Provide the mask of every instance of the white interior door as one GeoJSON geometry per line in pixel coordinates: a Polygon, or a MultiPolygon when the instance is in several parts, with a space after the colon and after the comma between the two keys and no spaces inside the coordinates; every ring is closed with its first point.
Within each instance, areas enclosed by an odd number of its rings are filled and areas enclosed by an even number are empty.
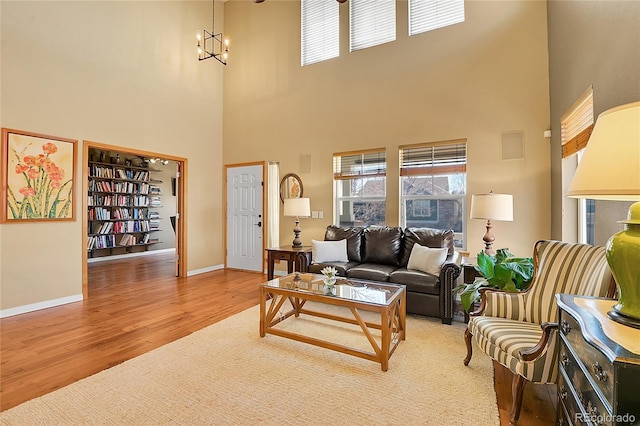
{"type": "Polygon", "coordinates": [[[254,165],[250,166],[227,167],[227,267],[231,268],[263,272],[263,228],[264,224],[263,215],[263,165],[254,165]]]}

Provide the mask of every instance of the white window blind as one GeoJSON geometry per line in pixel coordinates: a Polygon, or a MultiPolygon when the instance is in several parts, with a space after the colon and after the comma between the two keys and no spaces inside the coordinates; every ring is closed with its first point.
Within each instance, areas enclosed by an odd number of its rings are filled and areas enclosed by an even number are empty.
{"type": "Polygon", "coordinates": [[[453,143],[430,145],[418,145],[401,147],[400,154],[400,172],[401,176],[408,176],[445,175],[466,172],[466,142],[453,143]]]}
{"type": "Polygon", "coordinates": [[[593,92],[590,87],[561,119],[561,132],[562,154],[563,158],[572,155],[586,147],[589,138],[593,129],[594,118],[593,103],[593,92]]]}
{"type": "Polygon", "coordinates": [[[319,0],[302,0],[301,5],[301,44],[302,48],[301,57],[301,62],[302,66],[311,64],[333,58],[339,56],[339,3],[335,1],[319,0]]]}
{"type": "Polygon", "coordinates": [[[349,0],[350,22],[350,51],[353,51],[370,47],[392,41],[396,40],[396,17],[395,0],[349,0]]]}
{"type": "Polygon", "coordinates": [[[410,36],[459,23],[464,22],[465,18],[464,11],[464,0],[409,0],[409,34],[410,36]]]}
{"type": "Polygon", "coordinates": [[[359,177],[365,177],[386,176],[386,151],[382,150],[374,150],[372,151],[367,151],[347,153],[338,153],[334,154],[334,179],[349,179],[359,177]]]}

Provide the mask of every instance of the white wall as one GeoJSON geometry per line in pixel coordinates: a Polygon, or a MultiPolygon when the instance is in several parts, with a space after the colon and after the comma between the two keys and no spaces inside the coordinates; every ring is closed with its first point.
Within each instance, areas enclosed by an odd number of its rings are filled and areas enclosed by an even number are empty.
{"type": "MultiPolygon", "coordinates": [[[[79,140],[78,177],[88,161],[82,155],[82,140],[88,140],[118,146],[188,158],[187,210],[188,214],[188,271],[219,265],[224,262],[222,247],[222,84],[223,66],[215,61],[198,63],[195,51],[195,33],[211,26],[211,3],[196,1],[1,1],[1,17],[2,63],[1,124],[5,127],[71,138],[79,140]]],[[[81,182],[76,180],[76,221],[52,223],[11,223],[1,225],[0,253],[1,308],[5,309],[82,294],[82,251],[86,244],[86,236],[82,235],[82,222],[87,214],[81,210],[81,182]]]]}

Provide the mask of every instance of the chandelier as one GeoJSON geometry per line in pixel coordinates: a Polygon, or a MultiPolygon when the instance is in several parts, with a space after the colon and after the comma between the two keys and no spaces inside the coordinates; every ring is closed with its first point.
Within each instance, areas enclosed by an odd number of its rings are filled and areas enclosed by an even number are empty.
{"type": "Polygon", "coordinates": [[[229,51],[229,38],[223,38],[222,32],[216,34],[214,29],[215,23],[215,0],[212,0],[212,27],[211,32],[203,28],[202,33],[197,33],[197,44],[198,60],[200,61],[208,59],[213,57],[224,65],[226,65],[229,51]]]}

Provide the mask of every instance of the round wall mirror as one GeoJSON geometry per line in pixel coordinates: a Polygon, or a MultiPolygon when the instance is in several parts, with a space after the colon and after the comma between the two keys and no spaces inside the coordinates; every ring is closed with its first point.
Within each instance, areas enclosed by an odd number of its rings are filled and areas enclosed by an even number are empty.
{"type": "Polygon", "coordinates": [[[293,173],[285,174],[280,183],[280,196],[282,203],[287,198],[298,198],[302,197],[303,193],[303,185],[300,177],[293,173]]]}

